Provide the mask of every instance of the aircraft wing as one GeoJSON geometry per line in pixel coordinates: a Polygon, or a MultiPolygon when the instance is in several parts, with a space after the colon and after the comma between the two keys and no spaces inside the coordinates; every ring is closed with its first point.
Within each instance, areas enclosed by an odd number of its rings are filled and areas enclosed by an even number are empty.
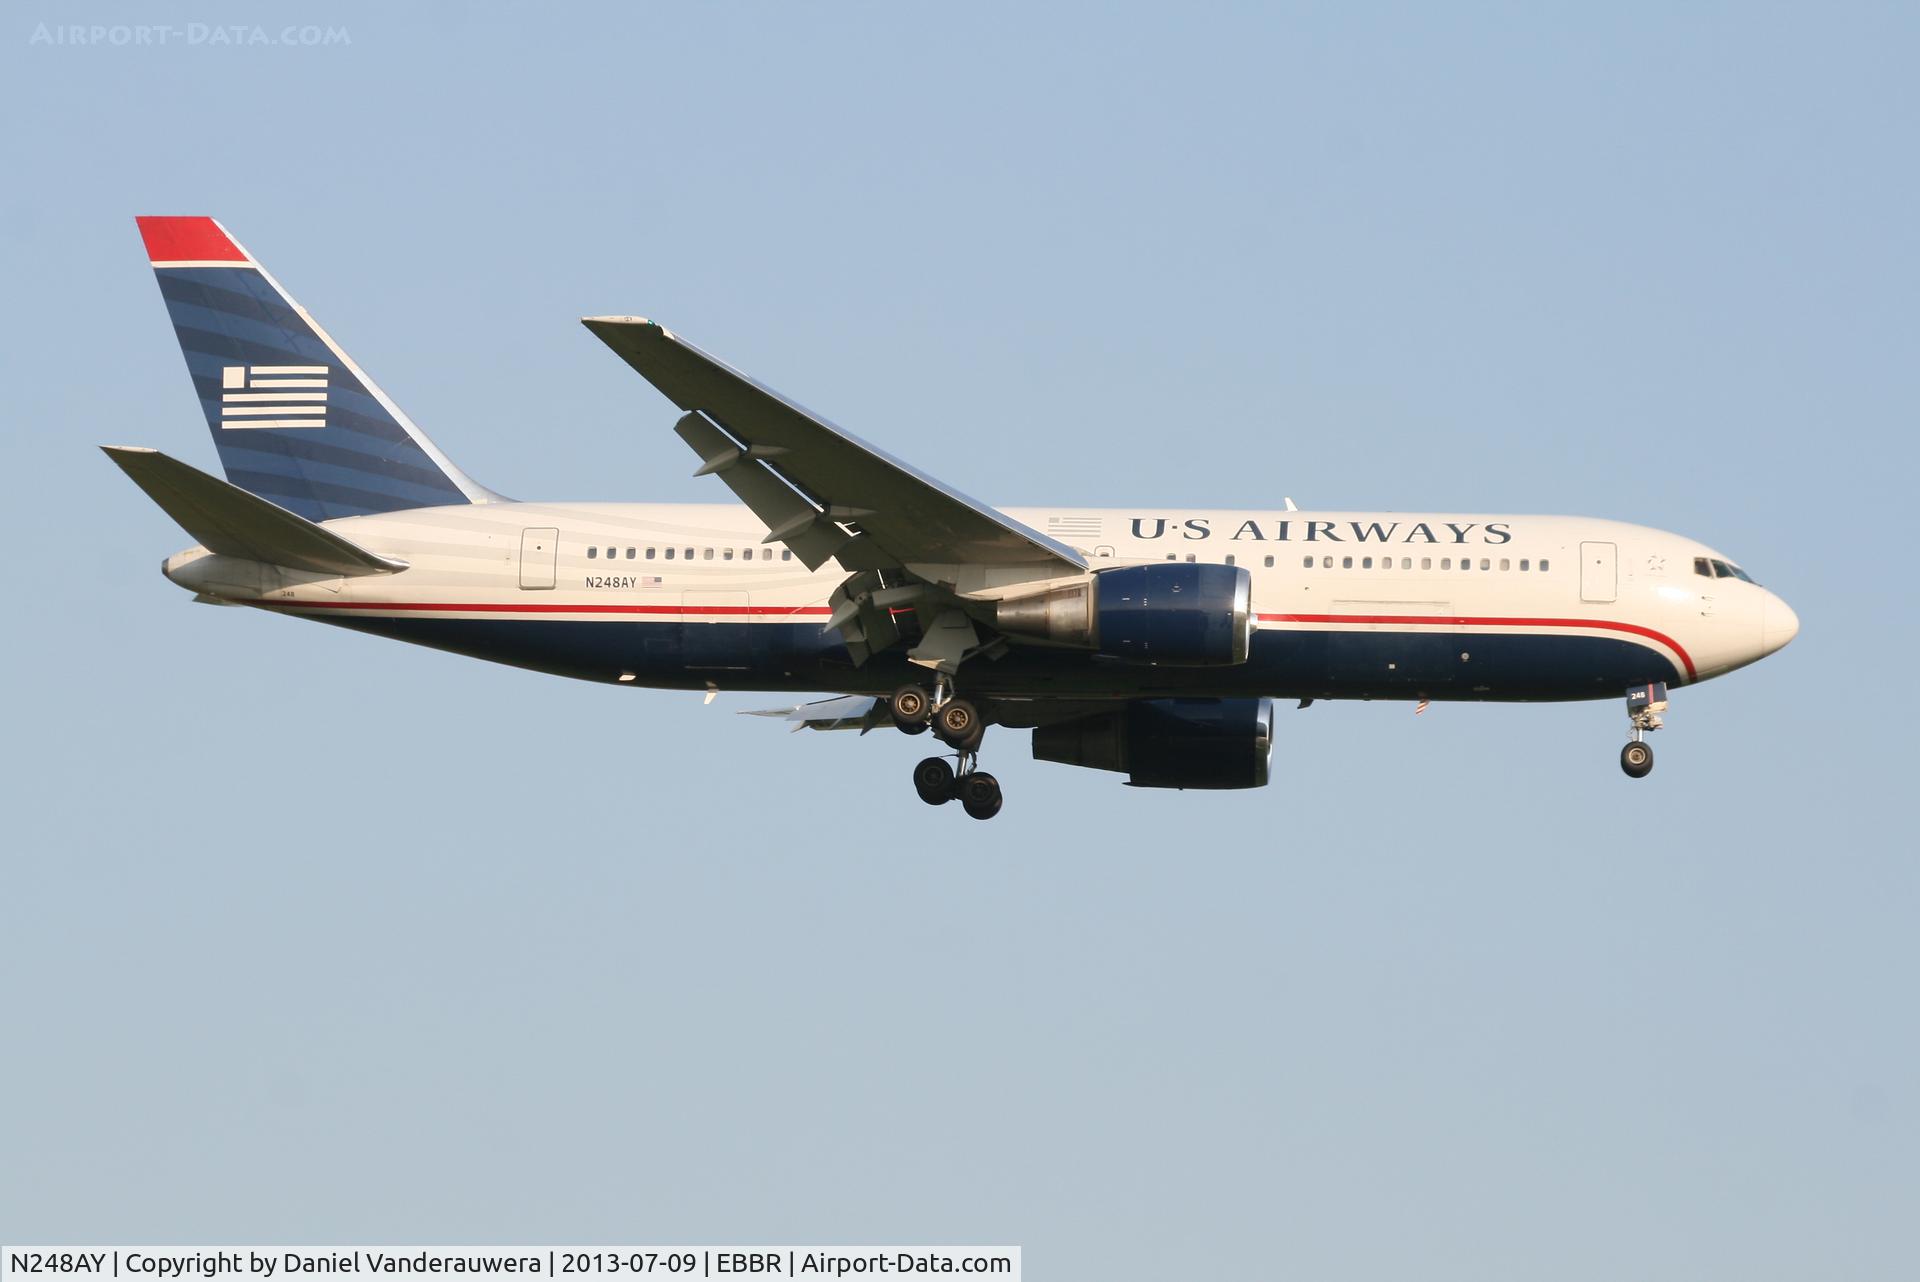
{"type": "Polygon", "coordinates": [[[702,459],[698,474],[716,473],[770,529],[769,542],[782,541],[812,569],[835,557],[849,570],[882,569],[918,562],[1040,566],[1049,577],[1085,571],[1085,558],[1068,547],[952,489],[750,379],[657,324],[639,317],[584,317],[583,324],[686,413],[675,428],[702,459]]]}

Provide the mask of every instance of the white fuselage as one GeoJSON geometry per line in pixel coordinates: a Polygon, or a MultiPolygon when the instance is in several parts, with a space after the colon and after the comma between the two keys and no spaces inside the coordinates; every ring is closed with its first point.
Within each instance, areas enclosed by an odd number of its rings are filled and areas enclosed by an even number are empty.
{"type": "MultiPolygon", "coordinates": [[[[1059,656],[1039,651],[1036,663],[984,664],[968,675],[1010,698],[1075,693],[1230,692],[1309,697],[1570,698],[1613,696],[1636,680],[1696,683],[1754,661],[1786,644],[1798,627],[1792,611],[1771,591],[1739,578],[1695,571],[1727,559],[1683,535],[1619,522],[1562,516],[1012,508],[1008,515],[1082,552],[1094,570],[1169,560],[1233,563],[1249,571],[1260,639],[1280,636],[1239,673],[1061,672],[1059,656]]],[[[880,690],[898,678],[895,666],[836,663],[832,638],[815,640],[844,571],[831,561],[813,572],[765,537],[765,526],[737,504],[498,503],[413,510],[337,520],[328,527],[410,567],[396,575],[330,578],[233,561],[194,549],[167,562],[169,578],[214,598],[277,609],[566,675],[650,685],[734,688],[880,690]],[[783,642],[770,646],[748,629],[782,628],[783,642]]],[[[911,565],[918,576],[985,597],[1033,580],[1010,567],[911,565]]]]}

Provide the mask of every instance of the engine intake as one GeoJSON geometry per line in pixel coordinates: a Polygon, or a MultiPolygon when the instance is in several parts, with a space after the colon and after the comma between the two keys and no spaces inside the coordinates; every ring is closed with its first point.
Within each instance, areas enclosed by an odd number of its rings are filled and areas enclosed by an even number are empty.
{"type": "Polygon", "coordinates": [[[994,624],[1008,633],[1084,648],[1127,662],[1179,666],[1239,665],[1248,659],[1253,628],[1250,575],[1244,568],[1215,564],[1169,562],[1102,570],[1074,583],[999,601],[994,624]]]}
{"type": "Polygon", "coordinates": [[[1132,786],[1186,789],[1235,789],[1261,787],[1269,783],[1274,709],[1269,698],[1138,700],[1119,711],[1095,714],[1035,729],[1032,754],[1037,759],[1090,768],[1126,772],[1132,786]]]}

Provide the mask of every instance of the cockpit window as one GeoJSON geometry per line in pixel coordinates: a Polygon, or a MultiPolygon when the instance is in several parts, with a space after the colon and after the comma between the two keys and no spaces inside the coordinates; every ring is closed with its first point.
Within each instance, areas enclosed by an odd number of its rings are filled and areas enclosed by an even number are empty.
{"type": "Polygon", "coordinates": [[[1706,558],[1695,558],[1695,573],[1708,577],[1731,578],[1750,583],[1757,583],[1744,570],[1723,560],[1706,558]]]}

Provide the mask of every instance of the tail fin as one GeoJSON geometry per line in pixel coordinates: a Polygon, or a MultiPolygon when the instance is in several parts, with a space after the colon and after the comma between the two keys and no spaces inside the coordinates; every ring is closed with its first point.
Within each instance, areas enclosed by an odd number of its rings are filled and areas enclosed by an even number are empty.
{"type": "Polygon", "coordinates": [[[494,496],[455,467],[284,290],[214,219],[203,217],[140,217],[140,230],[227,477],[245,490],[313,521],[413,508],[486,501],[494,496]]]}

